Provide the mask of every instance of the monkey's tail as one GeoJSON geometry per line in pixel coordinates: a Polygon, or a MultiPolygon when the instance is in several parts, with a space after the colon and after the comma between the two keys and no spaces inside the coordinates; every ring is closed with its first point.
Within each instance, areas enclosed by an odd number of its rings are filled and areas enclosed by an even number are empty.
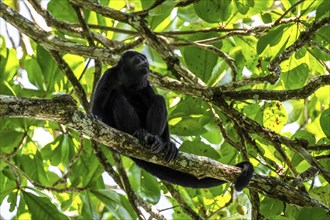
{"type": "MultiPolygon", "coordinates": [[[[168,181],[168,182],[186,187],[197,188],[207,188],[217,186],[225,183],[225,181],[207,177],[200,179],[190,174],[179,171],[163,166],[155,164],[145,161],[133,158],[132,158],[136,163],[139,166],[158,178],[162,180],[168,181]]],[[[236,190],[240,191],[248,184],[251,179],[253,175],[253,167],[251,163],[247,162],[242,162],[234,166],[242,168],[242,174],[238,178],[235,185],[236,190]]]]}
{"type": "Polygon", "coordinates": [[[248,184],[252,178],[253,177],[254,169],[251,163],[249,162],[242,162],[235,165],[236,166],[242,168],[242,172],[240,176],[237,179],[235,185],[235,190],[240,191],[242,191],[248,184]]]}

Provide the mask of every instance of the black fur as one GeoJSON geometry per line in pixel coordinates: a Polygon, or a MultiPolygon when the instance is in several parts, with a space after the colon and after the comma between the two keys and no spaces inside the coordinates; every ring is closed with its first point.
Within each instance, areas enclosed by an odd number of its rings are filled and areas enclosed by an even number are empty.
{"type": "MultiPolygon", "coordinates": [[[[165,159],[167,162],[175,159],[178,154],[178,150],[175,145],[170,141],[170,137],[167,120],[167,112],[164,98],[160,95],[156,95],[147,81],[147,76],[149,72],[149,65],[146,57],[142,54],[132,51],[126,51],[117,65],[107,70],[101,78],[98,83],[92,99],[92,114],[100,120],[113,127],[137,137],[142,145],[149,145],[152,152],[157,153],[164,151],[166,155],[165,159]]],[[[160,179],[176,184],[188,187],[197,188],[204,188],[216,186],[225,182],[217,179],[209,178],[197,179],[195,176],[145,161],[134,158],[132,158],[139,166],[160,179]]],[[[253,175],[253,166],[248,162],[243,162],[235,165],[242,168],[242,173],[235,185],[236,190],[241,191],[249,182],[253,175]]]]}

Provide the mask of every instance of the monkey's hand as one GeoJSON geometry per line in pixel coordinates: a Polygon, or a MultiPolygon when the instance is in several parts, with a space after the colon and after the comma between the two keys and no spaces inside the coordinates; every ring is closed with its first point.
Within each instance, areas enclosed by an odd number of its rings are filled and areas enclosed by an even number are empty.
{"type": "Polygon", "coordinates": [[[146,146],[150,146],[150,151],[153,153],[158,153],[164,149],[165,147],[165,145],[161,139],[158,135],[153,135],[144,129],[138,129],[138,130],[134,132],[133,136],[135,136],[139,141],[141,145],[146,146]]]}
{"type": "Polygon", "coordinates": [[[166,162],[169,162],[173,160],[178,156],[178,152],[179,152],[177,148],[173,142],[166,142],[165,145],[165,154],[166,154],[165,158],[166,162]]]}

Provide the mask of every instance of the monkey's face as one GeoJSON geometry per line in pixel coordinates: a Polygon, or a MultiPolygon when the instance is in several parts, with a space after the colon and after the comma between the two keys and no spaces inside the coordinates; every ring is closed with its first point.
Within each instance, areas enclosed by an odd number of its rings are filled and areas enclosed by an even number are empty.
{"type": "Polygon", "coordinates": [[[133,51],[126,51],[122,57],[119,65],[121,65],[123,81],[125,86],[130,89],[137,90],[144,88],[147,84],[147,76],[149,72],[149,64],[147,59],[146,56],[140,53],[133,51]]]}

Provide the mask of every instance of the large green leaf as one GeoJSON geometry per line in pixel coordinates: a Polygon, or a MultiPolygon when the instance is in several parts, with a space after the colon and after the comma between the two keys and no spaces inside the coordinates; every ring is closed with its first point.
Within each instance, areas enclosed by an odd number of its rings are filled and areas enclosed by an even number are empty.
{"type": "Polygon", "coordinates": [[[328,137],[330,140],[330,108],[329,108],[325,110],[324,110],[321,115],[320,120],[320,124],[323,131],[327,138],[328,137]]]}
{"type": "Polygon", "coordinates": [[[330,11],[329,2],[327,1],[320,1],[321,3],[318,7],[316,11],[316,17],[315,19],[317,20],[327,16],[329,16],[330,11]]]}
{"type": "Polygon", "coordinates": [[[78,23],[78,21],[76,13],[69,1],[70,0],[59,0],[61,1],[55,0],[51,0],[48,4],[47,8],[51,13],[53,16],[59,20],[61,20],[78,23]]]}
{"type": "Polygon", "coordinates": [[[300,88],[304,86],[307,80],[309,70],[308,66],[304,63],[301,64],[288,72],[283,72],[280,77],[283,82],[286,89],[296,89],[300,88]]]}
{"type": "Polygon", "coordinates": [[[47,91],[44,83],[45,81],[43,75],[42,70],[36,58],[34,57],[27,57],[27,59],[25,61],[24,66],[28,74],[29,81],[34,85],[40,90],[47,91]]]}
{"type": "MultiPolygon", "coordinates": [[[[193,46],[189,46],[191,47],[186,47],[182,49],[184,61],[189,69],[190,70],[205,82],[209,82],[207,81],[211,78],[212,71],[217,62],[218,58],[218,56],[211,52],[205,50],[201,48],[193,46]]],[[[218,36],[217,34],[212,34],[208,33],[210,34],[195,34],[189,38],[190,41],[194,41],[204,39],[206,39],[218,36]]],[[[221,47],[221,43],[217,43],[216,45],[217,47],[221,47]]]]}
{"type": "Polygon", "coordinates": [[[30,178],[39,183],[47,185],[49,184],[49,180],[44,168],[43,159],[39,151],[35,151],[37,152],[33,155],[25,155],[17,156],[17,161],[20,167],[30,178]]]}
{"type": "Polygon", "coordinates": [[[80,196],[82,200],[83,204],[82,209],[82,215],[85,217],[83,218],[97,220],[99,219],[98,214],[94,206],[94,204],[91,198],[90,193],[91,192],[87,191],[83,193],[80,196]]]}
{"type": "Polygon", "coordinates": [[[149,11],[149,17],[150,21],[149,23],[151,27],[152,30],[156,28],[158,25],[164,21],[164,19],[168,17],[177,3],[175,2],[177,1],[165,1],[157,7],[149,11]]]}
{"type": "Polygon", "coordinates": [[[180,147],[180,151],[190,153],[201,156],[205,156],[211,158],[215,160],[217,160],[221,157],[220,156],[216,150],[209,145],[208,145],[204,143],[200,140],[192,142],[193,141],[185,141],[180,147]]]}
{"type": "Polygon", "coordinates": [[[315,134],[314,136],[311,132],[304,130],[300,130],[298,131],[290,138],[295,139],[303,139],[307,141],[308,141],[309,146],[310,145],[314,145],[316,141],[315,134]]]}
{"type": "Polygon", "coordinates": [[[329,198],[330,192],[330,186],[329,184],[325,184],[327,185],[320,187],[316,187],[310,190],[310,192],[312,195],[312,197],[316,199],[321,201],[324,204],[328,206],[330,206],[330,196],[329,198]]]}
{"type": "Polygon", "coordinates": [[[282,25],[270,31],[261,37],[259,39],[257,45],[257,53],[260,54],[265,50],[268,45],[270,46],[274,46],[278,44],[281,40],[284,32],[284,29],[288,26],[284,25],[282,25]]]}
{"type": "Polygon", "coordinates": [[[232,0],[211,1],[207,1],[203,0],[194,4],[194,7],[197,15],[205,21],[211,23],[216,23],[221,21],[225,21],[230,17],[233,12],[233,7],[232,0]]]}
{"type": "Polygon", "coordinates": [[[15,93],[9,90],[11,90],[11,85],[8,83],[12,82],[14,76],[18,71],[19,66],[19,62],[17,58],[17,54],[16,50],[6,48],[5,42],[4,38],[0,36],[0,93],[3,94],[7,94],[12,95],[15,93]]]}
{"type": "Polygon", "coordinates": [[[200,22],[202,21],[198,15],[196,15],[193,4],[185,7],[179,7],[178,10],[178,17],[182,20],[187,22],[194,23],[200,22]]]}
{"type": "Polygon", "coordinates": [[[9,153],[13,152],[15,148],[20,147],[21,142],[23,141],[24,133],[24,128],[23,130],[21,121],[15,120],[13,120],[9,118],[0,118],[0,125],[1,123],[0,130],[0,140],[1,146],[0,151],[4,153],[9,153]]]}
{"type": "Polygon", "coordinates": [[[28,192],[24,191],[22,191],[23,198],[28,207],[29,211],[29,212],[32,216],[32,220],[55,220],[53,219],[60,220],[68,220],[69,218],[67,217],[57,209],[55,205],[51,202],[49,198],[44,197],[40,197],[28,192]]]}
{"type": "MultiPolygon", "coordinates": [[[[41,73],[43,76],[44,83],[46,87],[46,90],[49,91],[53,92],[54,91],[58,92],[59,90],[63,90],[64,82],[64,75],[60,70],[57,64],[49,53],[49,52],[39,45],[38,45],[36,49],[37,49],[37,57],[36,55],[37,60],[42,72],[41,73]],[[57,86],[58,87],[54,88],[56,84],[57,86]]],[[[71,63],[71,60],[69,60],[69,63],[71,63]]],[[[29,74],[34,74],[30,72],[29,74]]]]}
{"type": "Polygon", "coordinates": [[[137,217],[131,206],[126,198],[122,195],[110,190],[94,190],[90,192],[93,193],[99,200],[103,202],[104,204],[110,211],[115,218],[120,220],[125,219],[136,219],[137,217]]]}
{"type": "Polygon", "coordinates": [[[318,207],[305,207],[301,209],[296,218],[298,220],[315,219],[328,219],[329,217],[329,216],[325,210],[325,209],[318,207]]]}
{"type": "Polygon", "coordinates": [[[267,197],[265,197],[261,203],[260,206],[260,210],[261,214],[265,216],[266,218],[269,217],[273,216],[278,215],[282,212],[284,208],[284,204],[280,200],[274,199],[267,197]]]}
{"type": "Polygon", "coordinates": [[[5,198],[7,196],[14,191],[17,187],[15,181],[15,177],[12,173],[10,169],[7,167],[5,168],[3,168],[0,173],[0,204],[4,204],[3,201],[5,198]]]}
{"type": "Polygon", "coordinates": [[[87,150],[84,150],[80,157],[72,167],[72,174],[70,177],[73,186],[78,186],[81,184],[84,186],[90,185],[91,186],[97,187],[98,185],[96,184],[103,184],[100,181],[101,176],[104,170],[102,166],[100,164],[94,153],[90,152],[87,152],[87,150]]]}
{"type": "Polygon", "coordinates": [[[159,184],[155,177],[150,174],[136,165],[137,164],[133,163],[132,164],[129,169],[129,176],[130,182],[133,188],[140,196],[144,198],[149,202],[153,204],[155,204],[160,200],[160,196],[161,196],[159,184]]]}
{"type": "Polygon", "coordinates": [[[181,101],[177,105],[174,110],[170,113],[169,118],[169,122],[171,133],[184,136],[200,135],[206,132],[206,130],[204,127],[211,119],[210,113],[206,111],[206,105],[198,99],[186,98],[181,101]]]}
{"type": "Polygon", "coordinates": [[[238,10],[238,12],[245,15],[249,10],[249,8],[253,6],[254,2],[253,4],[253,1],[249,0],[234,0],[234,2],[238,10]]]}
{"type": "Polygon", "coordinates": [[[272,103],[267,103],[264,105],[263,118],[263,124],[265,127],[270,129],[279,133],[283,128],[286,123],[287,123],[288,117],[286,110],[283,106],[281,102],[270,102],[272,103]]]}

